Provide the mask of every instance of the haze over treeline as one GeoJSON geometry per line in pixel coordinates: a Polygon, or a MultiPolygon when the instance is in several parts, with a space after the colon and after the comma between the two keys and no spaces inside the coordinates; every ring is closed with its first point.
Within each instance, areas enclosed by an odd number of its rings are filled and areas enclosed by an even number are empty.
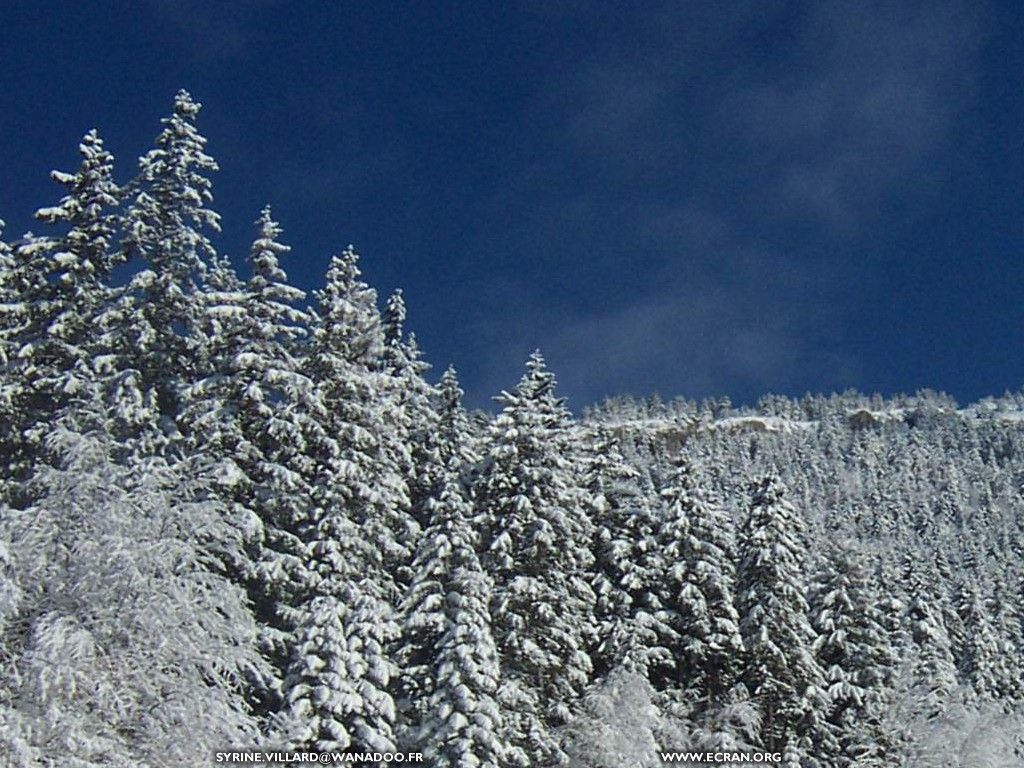
{"type": "Polygon", "coordinates": [[[520,380],[497,395],[495,413],[465,410],[456,371],[430,371],[409,327],[401,291],[383,299],[362,279],[357,251],[340,247],[310,297],[290,283],[287,239],[269,207],[257,212],[245,269],[239,270],[210,241],[220,226],[209,177],[217,167],[196,124],[201,105],[181,90],[152,148],[125,174],[94,130],[81,138],[79,168],[53,174],[56,201],[37,210],[38,233],[0,239],[0,756],[11,766],[153,766],[201,764],[226,747],[362,752],[421,751],[430,766],[655,766],[662,751],[778,751],[786,766],[1012,766],[1022,761],[1024,396],[1009,394],[965,407],[931,391],[890,399],[853,393],[763,398],[752,408],[735,408],[726,400],[613,399],[572,416],[540,351],[530,356],[520,380]]]}

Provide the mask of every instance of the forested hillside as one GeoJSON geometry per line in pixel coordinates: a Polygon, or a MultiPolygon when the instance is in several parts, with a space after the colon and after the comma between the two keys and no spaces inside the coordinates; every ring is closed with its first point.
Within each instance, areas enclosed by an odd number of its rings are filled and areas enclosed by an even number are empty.
{"type": "Polygon", "coordinates": [[[407,327],[402,293],[382,300],[363,279],[351,246],[331,257],[319,289],[309,297],[288,281],[289,247],[269,208],[259,213],[243,270],[216,251],[211,175],[217,168],[196,125],[200,105],[180,91],[155,143],[127,181],[116,181],[113,157],[94,130],[82,138],[80,168],[52,175],[63,191],[37,214],[40,233],[0,239],[0,759],[3,766],[203,766],[225,747],[358,752],[420,751],[431,767],[660,766],[662,750],[780,752],[785,766],[1024,766],[1020,709],[1024,699],[1024,394],[963,407],[935,392],[891,399],[853,394],[764,399],[752,408],[735,408],[727,401],[612,400],[573,416],[540,352],[530,356],[521,380],[497,395],[494,413],[467,412],[456,372],[431,372],[407,327]]]}

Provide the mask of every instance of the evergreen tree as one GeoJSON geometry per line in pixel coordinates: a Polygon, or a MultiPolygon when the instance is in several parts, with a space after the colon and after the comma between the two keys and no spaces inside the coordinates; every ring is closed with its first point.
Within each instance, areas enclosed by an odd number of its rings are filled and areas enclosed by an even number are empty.
{"type": "Polygon", "coordinates": [[[383,345],[382,364],[390,378],[386,379],[389,391],[384,403],[388,405],[388,420],[397,430],[397,440],[407,447],[408,456],[396,454],[396,459],[406,478],[408,488],[411,518],[418,528],[410,531],[407,545],[410,549],[420,529],[430,523],[426,508],[430,499],[435,497],[445,471],[441,451],[435,390],[423,379],[430,366],[423,361],[414,336],[405,333],[406,308],[402,291],[397,289],[388,299],[382,319],[383,345]]]}
{"type": "Polygon", "coordinates": [[[836,754],[829,756],[832,764],[840,766],[891,765],[894,758],[894,740],[881,722],[887,694],[894,684],[897,660],[886,626],[889,622],[865,567],[850,550],[838,550],[830,561],[827,572],[816,590],[813,607],[813,622],[817,635],[813,646],[816,657],[825,673],[828,698],[827,720],[837,737],[836,754]]]}
{"type": "Polygon", "coordinates": [[[742,531],[737,586],[740,629],[746,652],[743,680],[763,715],[762,737],[765,749],[785,751],[806,759],[815,747],[812,740],[820,736],[820,718],[825,699],[823,673],[813,654],[814,633],[809,621],[804,582],[804,525],[796,510],[785,497],[784,487],[776,476],[768,476],[755,485],[748,518],[742,531]]]}
{"type": "Polygon", "coordinates": [[[413,582],[403,603],[404,626],[401,658],[408,701],[407,709],[409,745],[423,751],[432,766],[500,766],[504,755],[502,715],[496,699],[500,675],[497,650],[491,633],[489,610],[492,586],[481,566],[476,552],[477,537],[470,525],[472,510],[452,476],[431,505],[432,524],[423,535],[413,566],[413,582]]]}
{"type": "Polygon", "coordinates": [[[311,342],[305,359],[304,372],[318,384],[318,394],[324,410],[324,428],[337,442],[337,453],[330,460],[340,462],[344,498],[352,497],[348,507],[381,559],[381,593],[393,601],[397,595],[396,575],[409,562],[418,527],[410,514],[408,479],[411,457],[400,424],[396,424],[393,383],[382,367],[384,339],[375,291],[362,281],[356,253],[351,247],[330,262],[325,287],[316,293],[319,313],[314,316],[311,342]]]}
{"type": "Polygon", "coordinates": [[[491,427],[488,456],[474,486],[476,506],[485,533],[486,566],[496,581],[492,609],[495,637],[501,654],[506,728],[512,764],[554,765],[566,759],[549,729],[568,720],[570,704],[588,684],[592,666],[586,650],[590,639],[594,596],[585,576],[590,564],[591,523],[584,514],[577,469],[567,457],[570,418],[562,400],[554,395],[555,381],[539,352],[532,354],[525,375],[512,393],[504,392],[498,399],[504,408],[491,427]]]}
{"type": "Polygon", "coordinates": [[[387,299],[382,320],[383,344],[383,362],[386,369],[395,373],[400,373],[408,367],[416,365],[417,361],[411,358],[406,336],[405,325],[407,318],[407,310],[402,289],[397,289],[387,299]]]}
{"type": "Polygon", "coordinates": [[[394,639],[380,620],[382,603],[354,579],[337,576],[319,583],[313,596],[301,606],[293,659],[286,682],[287,699],[278,727],[291,748],[323,751],[348,750],[353,752],[394,751],[395,707],[388,690],[395,671],[386,654],[386,645],[394,639]]]}
{"type": "Polygon", "coordinates": [[[119,204],[121,191],[113,180],[113,157],[106,149],[95,129],[84,136],[79,146],[82,162],[76,173],[54,171],[50,176],[68,191],[58,205],[36,211],[36,219],[65,229],[63,235],[41,239],[33,250],[35,258],[49,263],[38,266],[46,278],[49,296],[40,297],[47,311],[36,319],[36,332],[31,335],[42,348],[34,351],[41,412],[56,412],[63,403],[61,398],[81,394],[91,380],[92,324],[98,310],[108,299],[109,290],[105,283],[121,257],[112,250],[115,228],[114,210],[119,204]]]}
{"type": "Polygon", "coordinates": [[[1006,701],[1018,701],[1024,698],[1024,654],[1021,650],[1024,645],[1024,629],[1021,624],[1020,616],[1022,606],[1020,602],[1012,599],[1014,581],[1019,578],[1014,572],[1014,568],[1007,568],[1008,575],[1005,581],[998,580],[994,586],[991,600],[993,621],[1002,651],[997,695],[1006,701]]]}
{"type": "Polygon", "coordinates": [[[360,280],[356,253],[350,248],[331,262],[325,287],[316,293],[319,306],[303,371],[317,384],[321,423],[329,439],[316,462],[309,510],[299,529],[305,550],[304,566],[309,576],[308,595],[296,609],[296,638],[286,688],[287,705],[282,728],[295,747],[381,751],[394,750],[396,709],[390,692],[396,669],[390,654],[399,634],[393,610],[398,594],[397,570],[408,560],[407,543],[415,527],[409,520],[407,490],[399,462],[403,448],[380,410],[388,392],[387,374],[381,371],[382,332],[373,290],[360,280]]]}
{"type": "Polygon", "coordinates": [[[19,379],[14,376],[12,362],[17,356],[18,344],[17,340],[22,321],[20,276],[13,254],[13,249],[3,238],[5,223],[0,219],[0,409],[11,416],[6,419],[0,419],[0,449],[8,459],[0,468],[0,506],[13,501],[20,484],[18,466],[25,466],[25,461],[15,457],[25,453],[22,448],[24,444],[18,426],[20,422],[15,405],[22,397],[19,379]]]}
{"type": "Polygon", "coordinates": [[[1010,691],[1019,681],[1014,677],[1012,655],[1001,641],[989,610],[976,584],[964,584],[959,595],[958,611],[969,632],[966,639],[962,677],[978,697],[984,700],[991,701],[1001,698],[1005,692],[1010,691]]]}
{"type": "Polygon", "coordinates": [[[674,666],[671,649],[676,636],[668,623],[660,594],[666,567],[657,539],[657,511],[651,502],[653,488],[647,487],[640,472],[626,462],[613,438],[602,430],[593,436],[588,461],[585,489],[595,526],[593,589],[596,597],[595,612],[598,628],[598,643],[591,653],[597,678],[620,668],[635,672],[663,687],[664,677],[674,666]]]}
{"type": "Polygon", "coordinates": [[[738,625],[739,620],[733,601],[735,574],[730,557],[733,549],[728,521],[694,484],[692,468],[687,461],[678,459],[670,485],[660,493],[666,508],[663,528],[658,537],[664,556],[669,564],[664,583],[664,603],[670,611],[678,640],[676,646],[677,684],[691,692],[692,696],[705,703],[721,700],[738,678],[738,660],[742,657],[743,647],[738,625]]]}
{"type": "Polygon", "coordinates": [[[168,434],[180,409],[181,388],[201,376],[193,350],[196,330],[201,321],[199,290],[215,250],[203,231],[220,229],[219,215],[207,207],[212,201],[212,184],[205,174],[219,169],[215,161],[205,151],[206,139],[196,130],[196,119],[202,106],[183,90],[176,94],[172,116],[163,120],[164,128],[156,140],[156,146],[139,160],[139,176],[128,188],[131,198],[124,219],[124,250],[128,258],[140,260],[145,267],[132,278],[116,311],[109,318],[131,345],[120,361],[122,368],[137,370],[138,387],[144,392],[152,391],[158,410],[161,430],[168,434]]]}
{"type": "MultiPolygon", "coordinates": [[[[10,459],[11,482],[27,480],[32,464],[41,458],[42,441],[56,415],[72,401],[90,401],[97,385],[92,359],[99,353],[93,328],[95,317],[110,295],[105,283],[118,259],[111,251],[114,228],[114,209],[119,203],[120,190],[112,179],[113,159],[95,130],[88,132],[78,147],[83,162],[75,173],[53,171],[50,177],[67,191],[58,205],[37,210],[36,219],[64,230],[51,236],[25,238],[4,267],[7,298],[3,301],[4,319],[0,332],[6,352],[5,397],[10,424],[1,439],[10,459]]],[[[29,500],[13,494],[10,499],[23,506],[29,500]]]]}
{"type": "Polygon", "coordinates": [[[290,284],[279,260],[290,249],[278,241],[281,230],[266,207],[257,222],[258,235],[250,250],[251,278],[242,284],[226,261],[215,260],[203,294],[205,315],[198,334],[211,373],[184,391],[181,424],[191,450],[216,466],[219,494],[229,505],[244,542],[227,565],[236,580],[247,587],[261,625],[260,645],[277,673],[270,679],[253,681],[254,708],[263,716],[270,715],[279,705],[281,671],[290,653],[288,636],[293,626],[288,612],[305,596],[304,549],[299,532],[309,505],[316,453],[327,441],[320,423],[314,383],[300,371],[297,342],[305,335],[306,314],[295,306],[305,294],[290,284]]]}
{"type": "Polygon", "coordinates": [[[435,394],[436,402],[435,409],[438,415],[437,431],[438,437],[438,457],[441,464],[450,470],[465,474],[480,460],[475,433],[462,401],[464,393],[459,383],[458,375],[454,367],[449,366],[442,375],[438,383],[435,394]]]}
{"type": "Polygon", "coordinates": [[[944,709],[959,685],[949,638],[940,616],[933,606],[933,600],[929,593],[922,574],[912,568],[910,578],[909,593],[908,620],[914,645],[913,669],[914,681],[923,691],[921,715],[926,718],[937,717],[944,709]]]}

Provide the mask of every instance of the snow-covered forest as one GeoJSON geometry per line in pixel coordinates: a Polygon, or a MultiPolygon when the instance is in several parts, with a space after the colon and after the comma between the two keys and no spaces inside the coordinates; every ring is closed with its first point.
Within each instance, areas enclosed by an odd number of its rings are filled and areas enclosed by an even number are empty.
{"type": "Polygon", "coordinates": [[[207,764],[223,748],[422,752],[431,767],[660,766],[662,750],[763,750],[782,753],[786,766],[1021,766],[1024,683],[1024,394],[962,406],[935,392],[886,400],[857,394],[765,398],[752,408],[735,408],[727,401],[610,400],[574,418],[539,352],[488,413],[466,411],[456,371],[431,372],[406,325],[402,293],[382,300],[363,279],[351,246],[331,258],[320,288],[309,297],[288,281],[289,249],[269,208],[259,212],[246,267],[240,271],[211,244],[219,226],[210,179],[217,166],[196,126],[199,104],[181,91],[152,148],[123,181],[96,131],[83,136],[79,169],[54,173],[56,204],[38,209],[39,233],[0,238],[0,761],[4,766],[179,766],[207,764]]]}

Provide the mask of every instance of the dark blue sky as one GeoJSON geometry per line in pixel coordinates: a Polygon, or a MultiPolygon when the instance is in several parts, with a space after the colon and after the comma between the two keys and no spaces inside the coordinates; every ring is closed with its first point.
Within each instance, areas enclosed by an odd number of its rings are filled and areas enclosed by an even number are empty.
{"type": "Polygon", "coordinates": [[[0,3],[0,214],[14,234],[31,228],[30,211],[57,199],[47,171],[74,168],[79,135],[96,126],[119,161],[118,179],[126,180],[154,137],[177,89],[185,86],[205,105],[199,123],[222,170],[215,177],[216,208],[225,218],[220,250],[244,256],[258,209],[269,201],[294,250],[287,268],[302,288],[314,288],[331,254],[352,241],[363,255],[364,273],[382,294],[404,287],[413,328],[436,367],[455,362],[475,405],[514,383],[530,350],[542,347],[575,407],[614,393],[701,396],[723,394],[748,402],[765,392],[945,390],[964,401],[1024,385],[1024,89],[1024,23],[1017,3],[934,2],[626,2],[395,3],[155,1],[0,3]]]}

